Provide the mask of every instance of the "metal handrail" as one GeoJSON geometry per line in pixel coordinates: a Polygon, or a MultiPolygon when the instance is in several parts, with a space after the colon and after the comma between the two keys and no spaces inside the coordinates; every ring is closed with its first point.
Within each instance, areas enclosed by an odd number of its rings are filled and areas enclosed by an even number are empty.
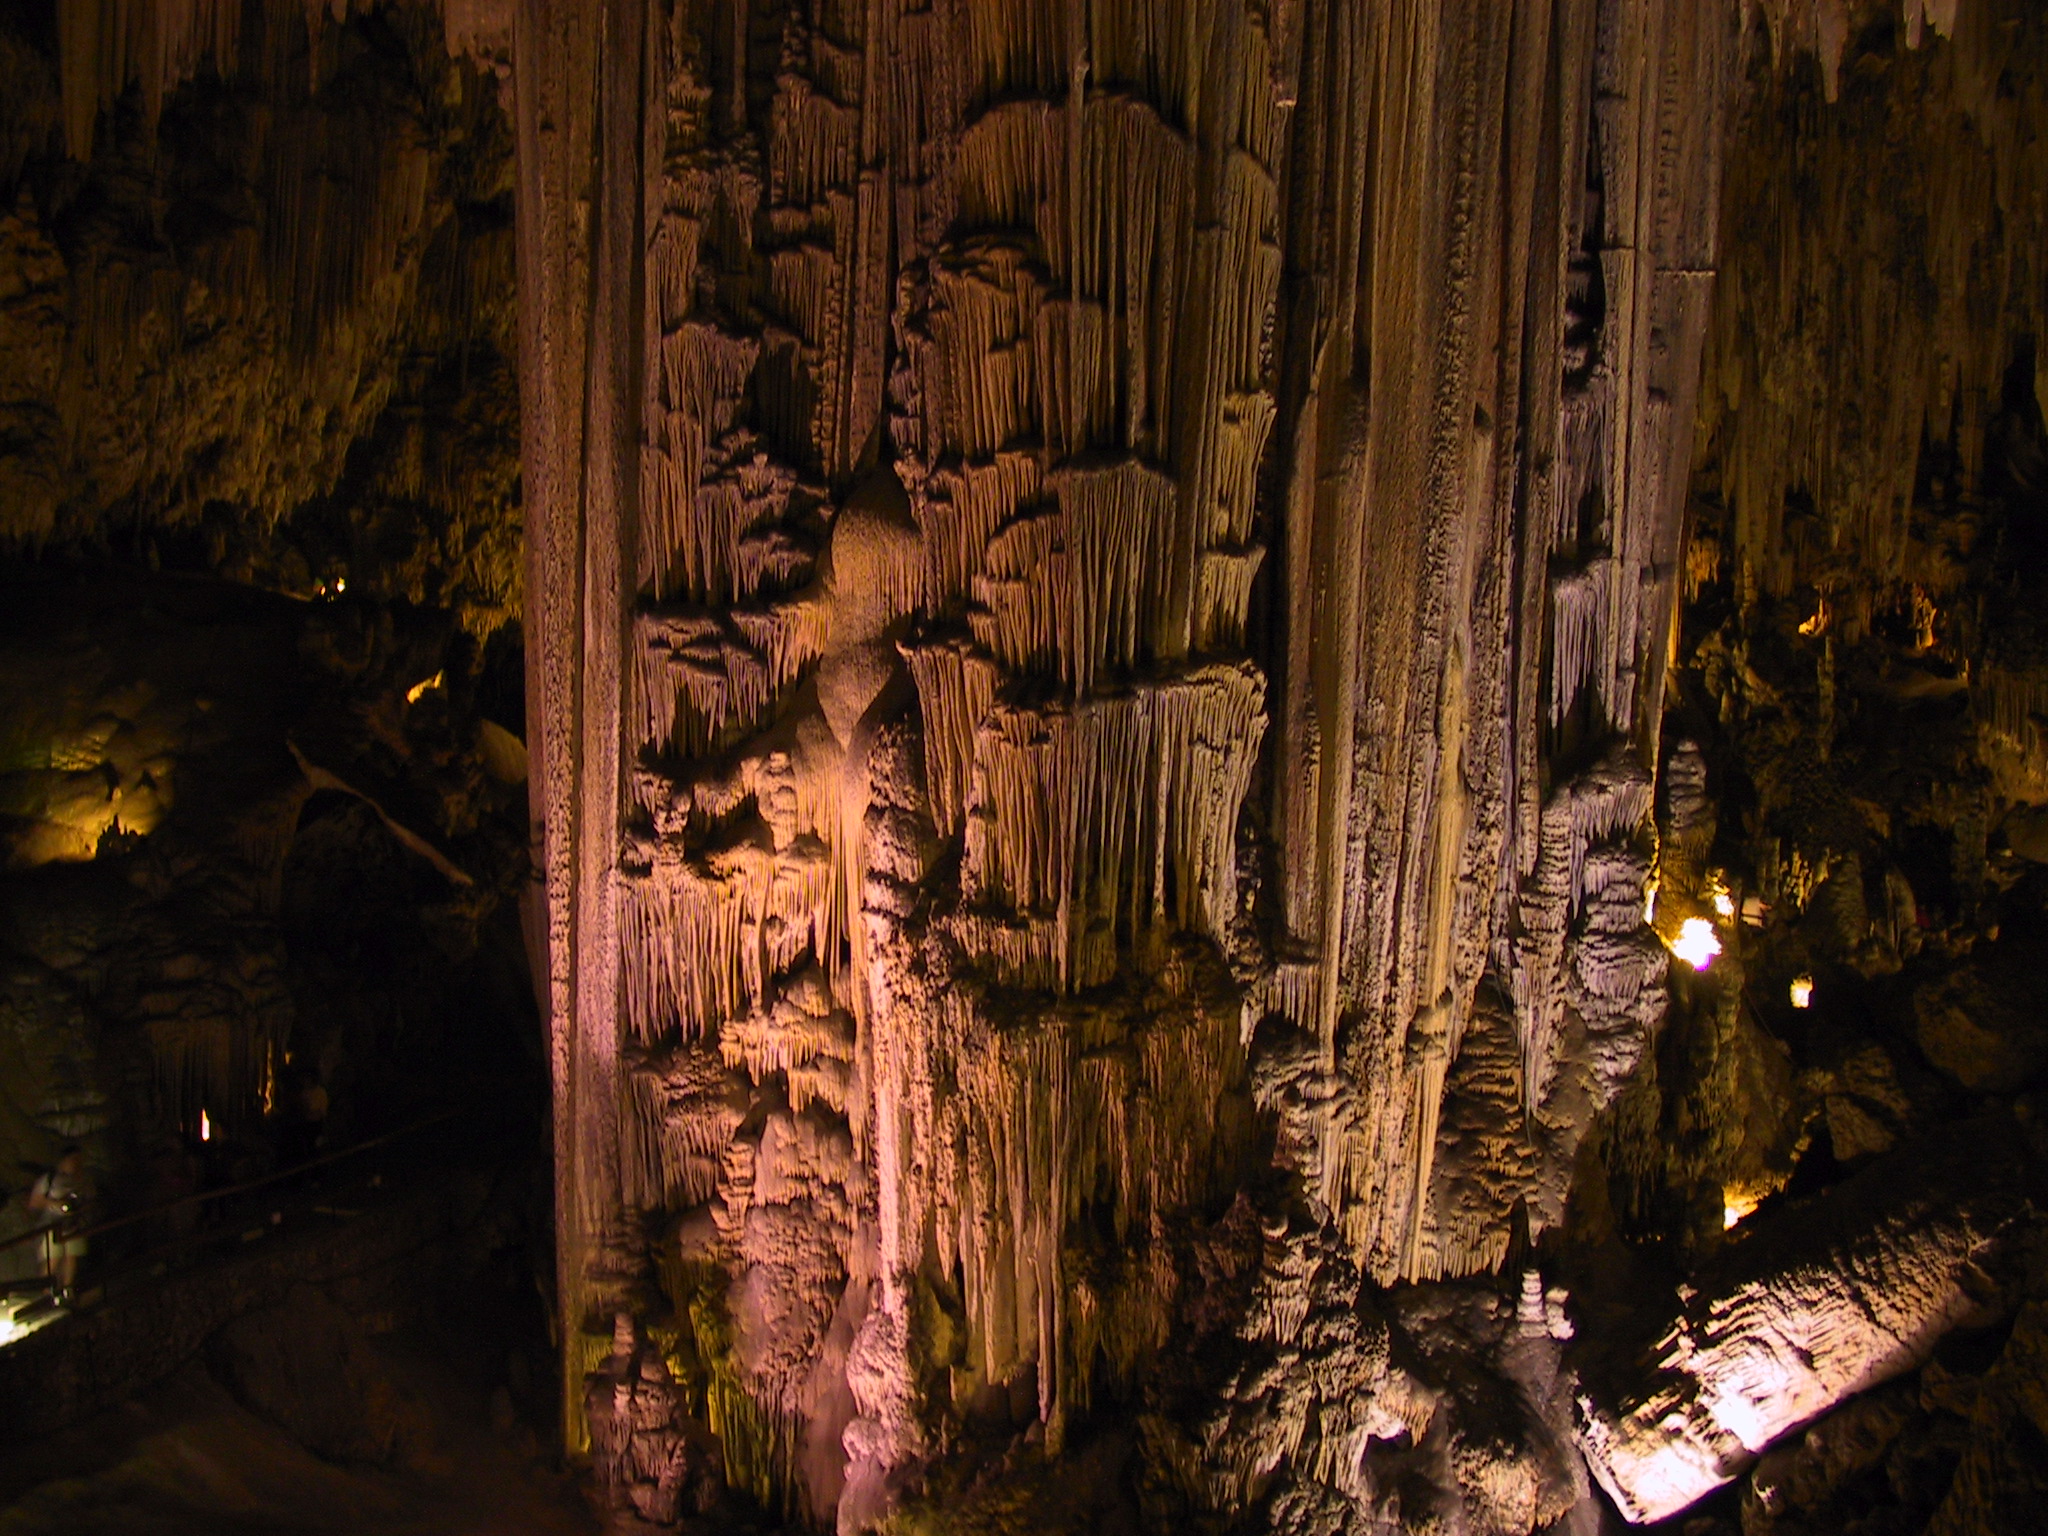
{"type": "Polygon", "coordinates": [[[382,1135],[239,1184],[193,1194],[83,1228],[67,1228],[61,1222],[38,1227],[0,1242],[0,1251],[34,1241],[53,1238],[66,1241],[93,1237],[186,1207],[235,1196],[297,1176],[316,1167],[334,1163],[468,1113],[471,1105],[442,1112],[382,1135]]]}

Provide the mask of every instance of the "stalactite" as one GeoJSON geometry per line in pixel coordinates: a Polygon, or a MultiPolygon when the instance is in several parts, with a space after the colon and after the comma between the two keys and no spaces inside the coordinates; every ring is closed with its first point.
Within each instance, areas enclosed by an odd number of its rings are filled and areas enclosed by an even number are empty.
{"type": "Polygon", "coordinates": [[[636,616],[632,672],[633,699],[648,743],[698,754],[730,744],[741,730],[763,726],[809,664],[823,654],[825,618],[818,605],[801,598],[768,608],[717,610],[676,605],[650,606],[636,616]]]}
{"type": "Polygon", "coordinates": [[[725,1149],[745,1118],[749,1102],[746,1084],[719,1055],[699,1044],[679,1044],[634,1064],[628,1076],[630,1100],[623,1120],[629,1132],[622,1147],[627,1199],[644,1208],[689,1207],[710,1199],[718,1191],[725,1149]]]}
{"type": "Polygon", "coordinates": [[[727,1067],[743,1068],[757,1085],[779,1072],[786,1081],[791,1109],[800,1116],[813,1099],[821,1100],[842,1117],[849,1111],[850,1073],[855,1060],[854,1020],[834,1006],[828,979],[815,970],[786,984],[770,1009],[727,1020],[720,1030],[719,1049],[727,1067]]]}
{"type": "Polygon", "coordinates": [[[1098,982],[1118,940],[1135,941],[1167,924],[1183,931],[1218,931],[1235,908],[1234,814],[1249,784],[1261,725],[1262,683],[1249,669],[1218,666],[1051,713],[998,704],[977,733],[961,884],[970,907],[987,902],[1020,917],[1049,916],[1052,952],[1033,955],[1029,976],[1035,985],[1086,986],[1098,982]]]}
{"type": "Polygon", "coordinates": [[[966,602],[986,544],[1002,521],[1039,498],[1044,476],[1035,456],[1019,452],[997,454],[990,464],[944,464],[920,479],[913,494],[912,511],[922,533],[925,552],[924,607],[935,618],[955,617],[966,602]]]}
{"type": "Polygon", "coordinates": [[[967,806],[977,735],[993,704],[999,676],[993,662],[962,638],[906,645],[904,652],[918,691],[922,719],[926,778],[933,801],[933,817],[941,834],[951,837],[960,831],[967,806]]]}
{"type": "MultiPolygon", "coordinates": [[[[297,0],[82,0],[52,8],[65,145],[78,164],[51,166],[65,189],[32,222],[70,220],[63,209],[83,193],[96,212],[63,244],[63,306],[69,310],[22,447],[31,495],[10,492],[5,520],[14,539],[92,537],[91,526],[120,506],[123,522],[147,536],[231,509],[244,542],[272,546],[272,584],[310,591],[303,537],[272,528],[351,478],[385,482],[384,448],[440,357],[461,353],[461,391],[476,403],[495,389],[502,337],[510,326],[510,233],[472,214],[497,193],[490,185],[505,147],[496,85],[472,59],[451,60],[432,7],[421,3],[310,8],[297,0]]],[[[423,600],[431,583],[456,587],[482,630],[518,600],[505,567],[507,527],[480,549],[423,538],[411,553],[391,552],[380,535],[396,591],[423,600]]],[[[374,492],[419,501],[445,538],[445,525],[489,522],[510,478],[494,481],[473,440],[410,471],[393,443],[388,481],[374,492]]]]}
{"type": "Polygon", "coordinates": [[[1924,575],[1911,567],[1911,517],[1926,444],[1954,452],[1952,496],[1977,490],[1987,423],[2021,339],[2048,333],[2048,290],[2038,266],[2048,214],[2034,192],[2048,172],[2036,123],[2044,88],[2038,71],[2009,69],[2020,28],[2038,39],[2041,19],[2026,7],[1985,0],[1906,3],[1904,46],[1856,46],[1861,63],[1845,71],[1843,62],[1874,7],[1806,1],[1765,5],[1774,69],[1761,63],[1739,107],[1748,133],[1783,149],[1735,164],[1726,193],[1734,256],[1721,278],[1703,398],[1700,479],[1728,509],[1734,554],[1764,595],[1783,596],[1853,557],[1880,590],[1854,594],[1841,619],[1852,637],[1868,618],[1858,607],[1924,575]],[[1764,194],[1763,179],[1777,174],[1784,154],[1797,157],[1809,194],[1792,200],[1764,194]],[[1871,177],[1872,144],[1887,144],[1881,176],[1871,177]],[[1811,100],[1816,58],[1826,110],[1811,100]]]}
{"type": "MultiPolygon", "coordinates": [[[[1521,935],[1516,941],[1512,983],[1523,1037],[1524,1105],[1540,1105],[1548,1096],[1567,1000],[1564,978],[1575,922],[1587,902],[1605,892],[1608,868],[1597,861],[1593,867],[1601,876],[1597,890],[1587,876],[1588,858],[1596,847],[1640,831],[1650,813],[1652,789],[1647,775],[1623,752],[1554,792],[1544,811],[1543,858],[1521,901],[1521,935]]],[[[1642,903],[1638,900],[1633,927],[1642,929],[1642,903]]]]}
{"type": "MultiPolygon", "coordinates": [[[[132,84],[140,84],[147,118],[152,128],[169,91],[207,66],[231,73],[238,62],[244,6],[240,0],[85,0],[57,8],[63,68],[66,141],[72,156],[85,160],[92,153],[96,117],[132,84]]],[[[317,12],[307,18],[317,26],[317,12]]]]}
{"type": "Polygon", "coordinates": [[[321,343],[401,267],[400,253],[421,231],[432,166],[417,135],[364,132],[363,106],[343,104],[336,113],[310,111],[337,60],[331,32],[349,11],[267,0],[249,17],[241,0],[85,0],[58,8],[67,143],[74,158],[90,159],[98,120],[132,84],[140,87],[145,127],[153,135],[167,95],[204,69],[232,78],[249,66],[289,110],[271,130],[264,262],[243,268],[251,280],[265,273],[302,349],[321,343]],[[291,64],[300,48],[310,54],[311,76],[291,86],[291,64]]]}
{"type": "Polygon", "coordinates": [[[771,526],[786,516],[798,483],[794,470],[774,460],[738,419],[759,350],[758,342],[692,319],[659,341],[661,401],[645,463],[648,552],[643,555],[643,579],[660,597],[674,593],[708,602],[756,594],[760,577],[743,569],[741,541],[758,526],[771,526]],[[646,567],[656,551],[676,561],[673,571],[646,567]]]}
{"type": "Polygon", "coordinates": [[[1424,1246],[1416,1267],[1424,1275],[1456,1274],[1497,1269],[1507,1253],[1511,1234],[1506,1216],[1528,1188],[1533,1163],[1522,1106],[1524,1094],[1521,1046],[1511,1008],[1503,1008],[1497,998],[1476,1001],[1453,1068],[1447,1078],[1430,1189],[1431,1207],[1426,1214],[1424,1246]]]}
{"type": "Polygon", "coordinates": [[[622,949],[625,978],[624,1012],[641,1039],[653,1041],[680,1031],[687,1039],[711,1036],[725,1020],[768,1004],[770,981],[808,955],[829,955],[835,890],[830,861],[815,843],[779,853],[746,839],[697,857],[664,840],[630,853],[622,949]]]}
{"type": "MultiPolygon", "coordinates": [[[[1052,1447],[1095,1390],[1132,1395],[1176,1335],[1193,1213],[1228,1192],[1258,1104],[1306,1198],[1268,1239],[1238,1342],[1330,1363],[1317,1382],[1240,1381],[1231,1411],[1171,1452],[1188,1486],[1234,1516],[1284,1461],[1328,1511],[1389,1507],[1362,1469],[1370,1441],[1437,1423],[1358,1304],[1368,1282],[1469,1274],[1502,1261],[1518,1201],[1536,1232],[1559,1219],[1580,1136],[1642,1058],[1661,1019],[1663,951],[1642,920],[1652,775],[1638,755],[1660,712],[1705,295],[1716,257],[1718,135],[1739,33],[1734,3],[1364,7],[1223,0],[881,5],[663,12],[640,102],[650,122],[638,183],[600,187],[644,299],[634,522],[622,795],[584,763],[577,811],[625,826],[617,966],[628,1036],[744,1080],[746,1099],[646,1101],[640,1167],[689,1153],[688,1176],[635,1174],[634,1200],[710,1202],[701,1283],[722,1289],[721,1417],[764,1500],[834,1488],[843,1529],[879,1520],[974,1392],[1033,1384],[1052,1447]],[[842,1385],[852,1419],[829,1419],[809,1362],[842,1385]],[[817,1438],[844,1468],[803,1470],[796,1448],[817,1438]]],[[[1531,1512],[1556,1494],[1529,1452],[1466,1450],[1472,1499],[1531,1512]]],[[[566,202],[521,204],[536,230],[583,239],[566,202]]],[[[579,503],[557,485],[539,515],[567,526],[579,503]]],[[[605,935],[560,937],[589,966],[605,935]]]]}
{"type": "Polygon", "coordinates": [[[2016,674],[1993,666],[1974,681],[1970,697],[1983,729],[1995,740],[1995,749],[2009,755],[2014,762],[2009,779],[2020,792],[2048,797],[2048,726],[2048,682],[2033,674],[2016,674]]]}
{"type": "Polygon", "coordinates": [[[1090,1366],[1099,1350],[1122,1377],[1161,1340],[1156,1331],[1174,1282],[1157,1249],[1156,1219],[1200,1196],[1226,1125],[1190,1137],[1189,1126],[1208,1121],[1240,1070],[1235,1001],[1212,973],[1177,956],[1160,978],[1159,991],[1110,1005],[1072,1003],[1035,1017],[1006,1017],[951,1001],[941,1036],[924,1047],[943,1059],[911,1079],[959,1085],[919,1106],[935,1162],[926,1174],[940,1264],[961,1267],[979,1378],[999,1384],[1037,1361],[1039,1396],[1048,1414],[1086,1406],[1090,1366]],[[1099,1206],[1135,1260],[1083,1275],[1072,1272],[1066,1231],[1086,1206],[1099,1206]],[[1061,1314],[1074,1306],[1091,1309],[1079,1328],[1061,1314]]]}
{"type": "Polygon", "coordinates": [[[1019,517],[999,527],[986,544],[970,622],[983,646],[1013,675],[1050,670],[1082,697],[1093,691],[1097,672],[1126,673],[1143,657],[1170,653],[1171,639],[1166,612],[1177,493],[1172,481],[1158,472],[1129,461],[1099,468],[1061,470],[1049,478],[1057,509],[1019,517]]]}

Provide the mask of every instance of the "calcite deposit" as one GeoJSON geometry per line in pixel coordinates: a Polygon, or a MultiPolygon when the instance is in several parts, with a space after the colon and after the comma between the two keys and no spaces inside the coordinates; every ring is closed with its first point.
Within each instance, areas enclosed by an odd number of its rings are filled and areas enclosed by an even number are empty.
{"type": "Polygon", "coordinates": [[[1733,6],[1263,7],[1259,6],[522,6],[516,20],[533,700],[556,1058],[563,1325],[578,1354],[628,1304],[721,1312],[712,1423],[762,1485],[852,1527],[879,1517],[982,1392],[1022,1396],[1054,1449],[1102,1388],[1130,1391],[1171,1336],[1186,1228],[1230,1196],[1282,1096],[1280,1165],[1302,1178],[1311,1241],[1375,1282],[1479,1273],[1560,1216],[1578,1141],[1656,1034],[1665,957],[1644,921],[1655,738],[1677,582],[1693,397],[1716,251],[1721,126],[1741,40],[1733,6]]]}
{"type": "MultiPolygon", "coordinates": [[[[305,597],[351,581],[523,631],[534,882],[527,927],[550,1053],[561,1431],[620,1529],[755,1516],[824,1530],[1565,1533],[1679,1513],[1758,1527],[1878,1506],[1946,1530],[2016,1504],[2046,1270],[2026,1271],[2045,1053],[2029,989],[2048,930],[2048,644],[2036,640],[2048,595],[2048,18],[2014,0],[452,0],[91,0],[0,60],[40,86],[0,120],[0,360],[9,538],[214,529],[214,565],[305,597]],[[162,259],[85,222],[153,175],[166,207],[162,259]],[[220,185],[188,169],[227,101],[259,130],[220,185]],[[1988,1426],[1970,1460],[1906,1443],[1910,1417],[1988,1426]],[[191,213],[199,183],[254,210],[244,223],[191,213]],[[508,451],[515,251],[519,461],[508,451]]],[[[15,842],[86,859],[107,827],[50,801],[15,842]]],[[[406,830],[343,770],[295,741],[302,784],[406,830]]],[[[110,794],[145,808],[164,788],[109,740],[110,794]]]]}

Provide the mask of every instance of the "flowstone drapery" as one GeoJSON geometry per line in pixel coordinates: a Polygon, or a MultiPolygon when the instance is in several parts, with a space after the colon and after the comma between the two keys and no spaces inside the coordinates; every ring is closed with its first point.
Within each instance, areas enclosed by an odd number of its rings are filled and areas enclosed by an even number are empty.
{"type": "Polygon", "coordinates": [[[1189,1232],[1251,1176],[1276,1094],[1311,1106],[1279,1147],[1351,1264],[1374,1279],[1463,1275],[1499,1263],[1515,1206],[1555,1220],[1578,1134],[1632,1068],[1660,1017],[1663,952],[1642,923],[1652,760],[1715,232],[1719,123],[1740,27],[1735,8],[1576,0],[1508,5],[684,3],[530,1],[517,28],[532,657],[557,1072],[562,1314],[574,1367],[596,1364],[620,1310],[675,1317],[736,1482],[857,1526],[981,1403],[1027,1401],[1053,1444],[1095,1391],[1128,1389],[1173,1330],[1189,1232]]]}
{"type": "MultiPolygon", "coordinates": [[[[1039,1419],[1053,1448],[1101,1392],[1129,1396],[1205,1294],[1203,1232],[1250,1197],[1288,1293],[1475,1275],[1561,1219],[1581,1139],[1644,1061],[1664,1015],[1666,953],[1649,926],[1658,730],[1680,585],[1693,418],[1718,250],[1723,124],[1764,47],[1838,71],[1854,7],[1533,0],[1506,5],[1122,0],[764,5],[528,2],[517,27],[534,667],[557,1068],[563,1326],[592,1361],[620,1309],[670,1317],[741,1485],[849,1528],[874,1520],[976,1414],[1039,1419]]],[[[1288,1452],[1326,1497],[1365,1507],[1380,1495],[1332,1447],[1288,1452]]],[[[1313,1306],[1280,1301],[1236,1330],[1246,1350],[1296,1339],[1313,1306]]],[[[1909,4],[1912,42],[1956,17],[1909,4]]],[[[1531,1512],[1571,1483],[1530,1470],[1531,1512]]],[[[1190,1489],[1265,1486],[1245,1468],[1190,1489]]]]}

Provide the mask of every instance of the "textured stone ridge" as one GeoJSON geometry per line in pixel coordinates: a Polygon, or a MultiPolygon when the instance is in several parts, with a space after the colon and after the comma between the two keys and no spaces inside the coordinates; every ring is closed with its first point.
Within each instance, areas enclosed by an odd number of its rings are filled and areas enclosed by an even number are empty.
{"type": "Polygon", "coordinates": [[[1759,1452],[1848,1396],[1921,1365],[1942,1335],[1980,1308],[1986,1283],[1979,1264],[2025,1209],[2022,1193],[1985,1175],[2013,1165],[2010,1127],[1982,1126],[1939,1149],[1918,1148],[1873,1167],[1809,1211],[1788,1213],[1682,1289],[1679,1312],[1610,1398],[1597,1387],[1581,1400],[1579,1442],[1595,1475],[1630,1521],[1655,1521],[1679,1512],[1741,1473],[1759,1452]]]}

